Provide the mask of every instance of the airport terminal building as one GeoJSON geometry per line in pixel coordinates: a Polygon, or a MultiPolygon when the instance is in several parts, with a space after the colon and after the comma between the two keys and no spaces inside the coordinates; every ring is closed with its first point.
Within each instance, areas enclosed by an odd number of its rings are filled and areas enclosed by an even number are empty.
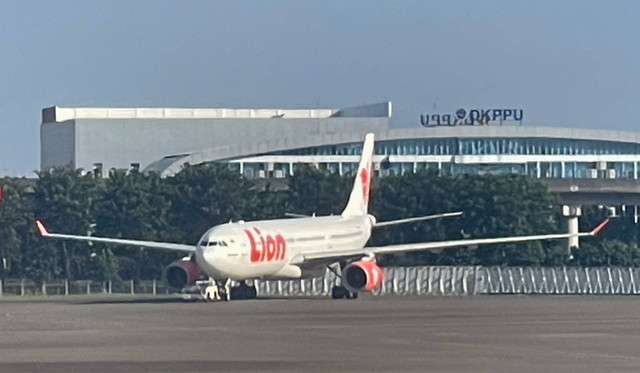
{"type": "Polygon", "coordinates": [[[175,175],[186,164],[196,165],[205,162],[226,162],[248,178],[281,177],[293,174],[299,164],[309,164],[343,174],[349,174],[355,169],[365,132],[376,133],[374,168],[378,176],[395,175],[429,168],[437,170],[443,175],[516,173],[535,178],[570,179],[638,179],[640,158],[640,133],[499,124],[392,128],[388,125],[393,111],[390,102],[341,109],[189,109],[167,108],[74,108],[52,107],[43,109],[41,129],[41,169],[70,165],[88,170],[98,167],[105,170],[137,168],[167,176],[175,175]]]}
{"type": "MultiPolygon", "coordinates": [[[[212,162],[224,162],[247,178],[282,178],[294,174],[300,165],[309,165],[346,175],[356,171],[365,133],[376,133],[374,172],[379,178],[432,168],[442,175],[475,174],[519,174],[542,180],[562,204],[570,233],[578,233],[578,219],[583,205],[606,205],[613,214],[631,212],[636,223],[640,222],[640,133],[601,130],[505,125],[493,123],[393,128],[388,124],[392,114],[391,102],[339,109],[190,109],[168,108],[72,108],[52,107],[43,109],[41,129],[41,170],[68,165],[86,170],[101,169],[105,177],[111,169],[137,169],[170,177],[186,166],[212,162]]],[[[568,239],[568,248],[578,246],[578,237],[568,239]]]]}

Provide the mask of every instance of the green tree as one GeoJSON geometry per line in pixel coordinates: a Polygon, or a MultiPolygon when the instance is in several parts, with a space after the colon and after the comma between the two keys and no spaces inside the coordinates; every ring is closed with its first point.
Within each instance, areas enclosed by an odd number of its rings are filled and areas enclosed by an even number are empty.
{"type": "MultiPolygon", "coordinates": [[[[34,188],[33,199],[33,209],[35,217],[43,221],[54,230],[83,235],[90,231],[90,227],[94,220],[92,216],[92,204],[102,183],[101,179],[94,178],[93,174],[67,167],[40,172],[34,188]]],[[[28,267],[30,272],[43,279],[47,279],[61,275],[68,279],[83,278],[83,269],[89,257],[86,243],[62,241],[41,241],[40,249],[30,257],[28,267]]]]}
{"type": "MultiPolygon", "coordinates": [[[[135,170],[128,172],[121,170],[113,170],[109,175],[94,202],[92,215],[95,223],[95,234],[102,236],[144,240],[167,241],[174,241],[182,239],[180,232],[169,224],[169,212],[171,207],[169,186],[156,175],[144,175],[135,170]]],[[[129,247],[113,247],[113,251],[105,249],[105,245],[96,245],[91,257],[90,266],[94,275],[103,279],[113,279],[118,267],[118,260],[114,253],[120,258],[129,257],[134,264],[133,278],[137,279],[146,278],[157,278],[168,261],[177,255],[171,253],[133,249],[129,247]]]]}
{"type": "MultiPolygon", "coordinates": [[[[428,215],[448,211],[464,211],[464,216],[387,228],[374,236],[374,243],[381,244],[459,239],[471,237],[478,238],[534,234],[557,231],[558,225],[555,201],[543,185],[534,180],[512,175],[487,175],[483,176],[465,175],[454,177],[438,176],[435,172],[426,171],[419,173],[380,179],[380,193],[374,193],[374,205],[377,216],[385,220],[414,216],[428,215]]],[[[547,248],[553,243],[539,242],[516,244],[479,246],[470,253],[460,250],[445,250],[439,254],[423,253],[419,252],[402,254],[400,262],[419,264],[540,265],[546,261],[547,248]]],[[[388,259],[391,263],[400,259],[388,259]]]]}
{"type": "Polygon", "coordinates": [[[28,224],[32,221],[31,215],[28,206],[24,203],[24,198],[28,184],[25,179],[9,178],[2,178],[0,181],[0,186],[2,194],[2,199],[0,205],[0,276],[3,286],[8,275],[20,275],[22,256],[21,247],[23,243],[23,238],[26,233],[28,224]]]}
{"type": "Polygon", "coordinates": [[[235,221],[243,219],[251,220],[259,217],[257,206],[257,193],[252,188],[252,183],[246,180],[235,172],[229,170],[228,166],[223,164],[206,164],[197,166],[188,166],[174,177],[167,180],[171,187],[171,202],[170,221],[183,235],[181,242],[196,242],[206,230],[215,225],[233,220],[235,221]]]}
{"type": "Polygon", "coordinates": [[[331,173],[326,170],[319,170],[309,166],[304,166],[296,169],[295,174],[289,178],[289,201],[287,207],[288,212],[310,215],[315,214],[319,216],[325,215],[338,214],[345,208],[353,183],[353,176],[341,176],[336,173],[331,173]]]}
{"type": "MultiPolygon", "coordinates": [[[[209,227],[230,221],[280,218],[287,212],[322,215],[339,214],[346,204],[353,182],[353,176],[342,176],[308,167],[299,167],[294,176],[287,179],[246,180],[224,164],[207,164],[186,168],[174,177],[165,179],[136,172],[113,171],[108,179],[96,178],[79,170],[64,168],[41,172],[35,182],[5,178],[5,200],[0,206],[0,255],[6,259],[7,267],[0,275],[26,275],[36,280],[59,277],[104,279],[157,277],[162,268],[178,256],[171,253],[65,241],[49,241],[33,236],[33,217],[41,219],[53,230],[75,234],[92,234],[136,239],[194,243],[209,227]]],[[[376,229],[370,244],[377,245],[443,240],[565,232],[566,225],[557,202],[538,181],[511,175],[485,175],[441,176],[436,172],[426,170],[418,173],[374,179],[369,211],[381,221],[453,211],[465,211],[463,216],[376,229]]],[[[539,265],[556,266],[567,264],[567,253],[563,241],[538,242],[445,249],[441,253],[415,252],[382,257],[381,263],[387,265],[539,265]]],[[[632,218],[624,217],[611,223],[599,238],[581,239],[581,248],[574,250],[573,265],[596,266],[610,265],[629,266],[640,265],[638,243],[640,231],[632,218]]],[[[606,216],[607,210],[584,206],[580,230],[590,230],[606,216]]]]}
{"type": "Polygon", "coordinates": [[[581,242],[580,249],[574,249],[573,252],[574,259],[572,263],[573,265],[590,267],[607,266],[635,267],[640,266],[640,248],[634,243],[628,244],[619,240],[611,239],[604,239],[597,243],[581,242]]]}

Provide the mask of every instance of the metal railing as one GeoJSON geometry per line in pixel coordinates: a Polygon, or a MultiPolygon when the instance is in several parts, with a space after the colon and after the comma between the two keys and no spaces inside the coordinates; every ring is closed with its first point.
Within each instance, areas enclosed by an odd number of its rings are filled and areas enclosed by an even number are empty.
{"type": "Polygon", "coordinates": [[[5,280],[4,287],[0,281],[0,296],[32,296],[77,295],[100,294],[148,294],[153,295],[168,294],[166,287],[161,281],[154,280],[146,281],[102,281],[80,280],[71,281],[67,280],[38,283],[26,279],[16,280],[5,280]]]}
{"type": "MultiPolygon", "coordinates": [[[[494,294],[590,294],[632,295],[640,294],[640,268],[603,267],[599,268],[563,267],[462,267],[439,266],[437,267],[392,267],[384,269],[385,279],[380,287],[373,293],[377,295],[393,294],[398,295],[461,295],[494,294]]],[[[331,288],[339,282],[333,273],[327,272],[323,278],[315,279],[279,281],[254,281],[260,296],[318,296],[330,294],[331,288]]]]}
{"type": "MultiPolygon", "coordinates": [[[[585,294],[633,295],[640,294],[640,268],[603,267],[599,268],[566,267],[479,267],[427,266],[429,267],[396,267],[384,268],[385,278],[382,284],[373,294],[378,295],[465,295],[488,294],[585,294]]],[[[117,282],[75,281],[61,281],[38,284],[27,280],[7,280],[0,290],[0,296],[4,296],[98,294],[148,294],[153,295],[168,294],[167,289],[161,281],[121,281],[117,282]]],[[[340,282],[332,272],[327,271],[323,277],[311,279],[268,281],[253,280],[259,296],[297,297],[304,296],[325,296],[330,294],[333,286],[340,282]]]]}

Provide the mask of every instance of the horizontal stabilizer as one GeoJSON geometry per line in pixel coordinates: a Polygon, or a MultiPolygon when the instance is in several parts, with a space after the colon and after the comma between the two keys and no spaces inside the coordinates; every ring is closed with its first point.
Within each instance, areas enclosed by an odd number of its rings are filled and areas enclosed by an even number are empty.
{"type": "Polygon", "coordinates": [[[415,217],[403,219],[389,221],[383,222],[377,222],[373,227],[382,227],[401,224],[410,223],[420,221],[431,220],[441,218],[452,217],[459,216],[463,214],[463,212],[451,212],[445,213],[438,214],[419,217],[415,217]]]}

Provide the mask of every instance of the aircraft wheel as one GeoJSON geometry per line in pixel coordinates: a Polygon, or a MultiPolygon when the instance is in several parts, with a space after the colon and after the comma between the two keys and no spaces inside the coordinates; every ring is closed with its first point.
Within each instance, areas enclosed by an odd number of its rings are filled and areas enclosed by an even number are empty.
{"type": "Polygon", "coordinates": [[[249,286],[249,299],[255,299],[257,296],[257,290],[255,286],[251,286],[250,288],[249,286]]]}
{"type": "Polygon", "coordinates": [[[347,298],[349,293],[344,287],[340,286],[333,286],[332,288],[331,295],[332,299],[340,299],[347,298]]]}

